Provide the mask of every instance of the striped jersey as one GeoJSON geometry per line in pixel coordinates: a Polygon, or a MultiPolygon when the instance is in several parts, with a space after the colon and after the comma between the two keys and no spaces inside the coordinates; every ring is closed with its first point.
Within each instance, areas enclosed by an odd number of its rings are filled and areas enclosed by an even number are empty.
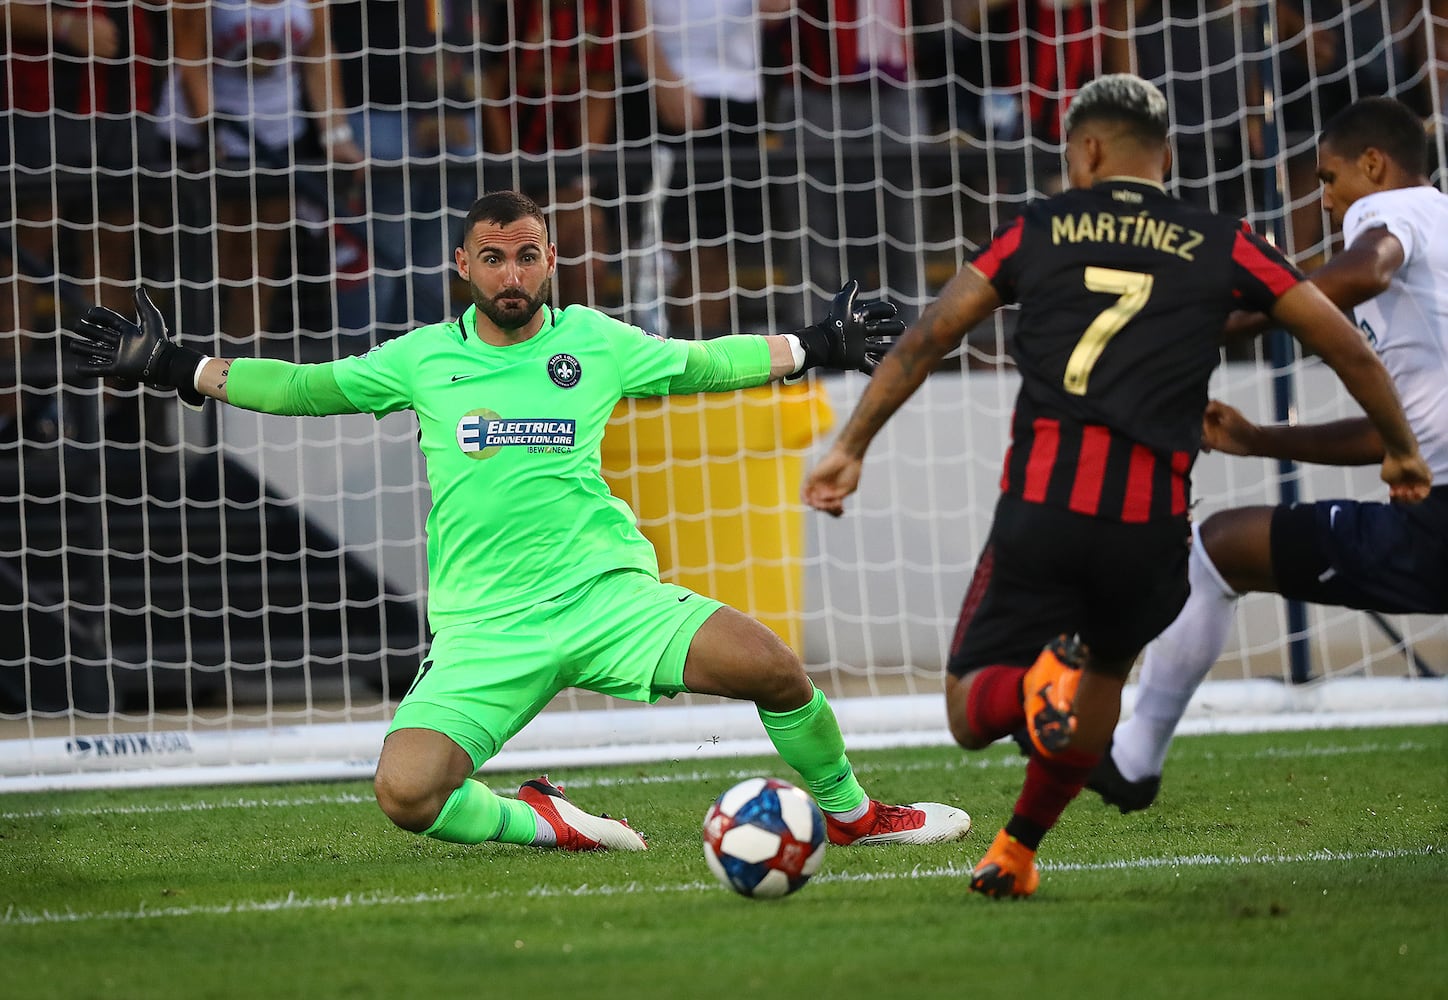
{"type": "Polygon", "coordinates": [[[970,262],[992,285],[1004,303],[1020,303],[1020,315],[1009,349],[1022,377],[1001,489],[1022,499],[1116,521],[1135,523],[1185,515],[1190,498],[1190,472],[1198,452],[1209,377],[1220,359],[1221,334],[1227,315],[1234,309],[1266,311],[1303,277],[1277,250],[1235,221],[1170,197],[1159,185],[1132,178],[1114,178],[1031,203],[1021,216],[1002,226],[970,262]]]}
{"type": "Polygon", "coordinates": [[[483,21],[489,32],[485,47],[496,98],[504,98],[513,123],[516,151],[541,154],[580,149],[587,143],[585,105],[589,95],[616,89],[622,27],[620,6],[613,0],[581,0],[558,4],[543,0],[494,1],[486,7],[483,21]]]}
{"type": "Polygon", "coordinates": [[[17,39],[9,48],[4,84],[9,93],[9,108],[31,112],[61,111],[84,117],[97,114],[124,115],[153,110],[153,95],[160,72],[150,19],[157,8],[125,0],[69,0],[43,5],[57,14],[68,13],[84,22],[89,18],[110,20],[116,29],[118,52],[113,58],[98,59],[63,44],[17,39]]]}
{"type": "Polygon", "coordinates": [[[910,5],[904,0],[800,0],[797,4],[798,17],[784,41],[800,71],[800,80],[804,87],[822,89],[857,84],[868,86],[876,74],[899,81],[908,80],[912,61],[910,5]]]}
{"type": "Polygon", "coordinates": [[[1067,4],[1050,0],[1023,0],[1009,5],[990,5],[985,27],[987,38],[992,38],[992,60],[1004,69],[1004,78],[990,81],[1011,94],[1019,94],[1030,130],[1037,137],[1052,142],[1063,140],[1062,123],[1071,98],[1096,75],[1102,60],[1102,27],[1106,24],[1108,4],[1100,0],[1067,4]]]}

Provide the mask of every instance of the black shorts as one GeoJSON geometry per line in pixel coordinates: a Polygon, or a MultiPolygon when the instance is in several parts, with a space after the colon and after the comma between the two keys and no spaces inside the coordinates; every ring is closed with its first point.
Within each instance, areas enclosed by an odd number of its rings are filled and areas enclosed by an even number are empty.
{"type": "Polygon", "coordinates": [[[765,139],[756,102],[705,98],[706,119],[703,125],[684,136],[667,139],[675,157],[670,180],[670,193],[663,217],[664,236],[671,242],[687,245],[698,240],[718,240],[725,237],[760,236],[764,233],[764,174],[761,148],[765,139]]]}
{"type": "Polygon", "coordinates": [[[98,171],[102,178],[134,175],[138,167],[156,165],[155,151],[156,143],[154,124],[144,116],[130,115],[123,118],[68,118],[59,114],[39,116],[0,111],[0,166],[14,166],[20,174],[36,173],[79,174],[90,181],[98,171]]]}
{"type": "Polygon", "coordinates": [[[1176,618],[1188,595],[1189,522],[1186,516],[1143,524],[1127,524],[1095,518],[1003,495],[998,502],[990,535],[965,598],[946,669],[956,677],[989,665],[1030,666],[1048,642],[1060,634],[1078,634],[1090,650],[1105,661],[1133,661],[1142,648],[1176,618]]]}
{"type": "Polygon", "coordinates": [[[1391,613],[1448,613],[1448,485],[1432,489],[1426,501],[1416,505],[1335,499],[1278,508],[1272,513],[1271,552],[1274,575],[1282,596],[1312,603],[1391,613]]]}

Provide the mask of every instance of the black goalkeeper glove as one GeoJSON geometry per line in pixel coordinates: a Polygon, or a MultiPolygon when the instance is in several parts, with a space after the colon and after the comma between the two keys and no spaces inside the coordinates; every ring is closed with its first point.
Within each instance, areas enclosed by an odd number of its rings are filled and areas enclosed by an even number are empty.
{"type": "Polygon", "coordinates": [[[852,278],[834,297],[827,317],[821,322],[794,332],[805,352],[805,361],[799,372],[818,367],[871,374],[905,329],[904,323],[897,318],[895,305],[883,300],[856,301],[860,282],[852,278]]]}
{"type": "Polygon", "coordinates": [[[194,406],[201,406],[207,398],[195,388],[195,373],[206,357],[200,352],[180,345],[170,338],[163,317],[142,287],[137,287],[135,296],[139,325],[107,307],[93,306],[87,311],[70,340],[70,350],[78,359],[77,372],[98,378],[112,377],[134,383],[143,382],[152,388],[177,391],[181,399],[194,406]]]}

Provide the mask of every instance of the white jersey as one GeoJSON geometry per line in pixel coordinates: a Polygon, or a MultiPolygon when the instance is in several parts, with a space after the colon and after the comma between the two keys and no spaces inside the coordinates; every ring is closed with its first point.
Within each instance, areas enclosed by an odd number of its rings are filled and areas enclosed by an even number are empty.
{"type": "Polygon", "coordinates": [[[696,95],[742,101],[758,101],[763,91],[760,31],[758,21],[757,0],[676,0],[649,4],[653,30],[661,48],[676,71],[696,95]]]}
{"type": "MultiPolygon", "coordinates": [[[[262,146],[279,151],[303,134],[307,124],[301,113],[303,58],[316,29],[309,0],[217,0],[207,5],[209,13],[213,118],[219,124],[215,133],[227,158],[249,158],[253,152],[253,139],[262,146]]],[[[194,146],[201,136],[180,92],[179,73],[173,73],[158,112],[161,132],[184,146],[194,146]]]]}
{"type": "MultiPolygon", "coordinates": [[[[904,0],[857,0],[853,12],[858,33],[858,51],[855,66],[840,66],[841,76],[851,76],[877,71],[898,80],[908,79],[911,61],[910,20],[909,4],[904,0]]],[[[838,14],[849,12],[837,4],[832,7],[838,14]]],[[[843,60],[845,46],[841,46],[837,58],[843,60]]],[[[831,28],[838,36],[843,26],[831,28]]]]}
{"type": "Polygon", "coordinates": [[[1392,277],[1389,289],[1354,309],[1356,319],[1392,377],[1423,457],[1433,472],[1435,485],[1448,484],[1448,237],[1448,196],[1429,185],[1372,193],[1354,202],[1346,212],[1342,230],[1348,247],[1364,232],[1383,225],[1402,244],[1405,260],[1392,277]]]}

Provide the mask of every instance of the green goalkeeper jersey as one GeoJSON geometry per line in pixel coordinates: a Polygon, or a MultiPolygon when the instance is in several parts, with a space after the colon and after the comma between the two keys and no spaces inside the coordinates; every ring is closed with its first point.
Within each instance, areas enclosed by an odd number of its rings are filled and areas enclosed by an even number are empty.
{"type": "Polygon", "coordinates": [[[506,347],[489,346],[476,337],[472,307],[458,321],[429,325],[382,344],[363,355],[329,362],[338,389],[361,411],[380,416],[409,408],[416,413],[432,500],[426,526],[429,573],[429,620],[434,630],[535,605],[605,571],[633,568],[658,576],[656,552],[637,529],[631,508],[611,494],[601,474],[600,446],[608,419],[620,398],[662,395],[686,366],[689,344],[659,339],[582,305],[559,310],[544,306],[545,326],[526,342],[506,347]]]}

